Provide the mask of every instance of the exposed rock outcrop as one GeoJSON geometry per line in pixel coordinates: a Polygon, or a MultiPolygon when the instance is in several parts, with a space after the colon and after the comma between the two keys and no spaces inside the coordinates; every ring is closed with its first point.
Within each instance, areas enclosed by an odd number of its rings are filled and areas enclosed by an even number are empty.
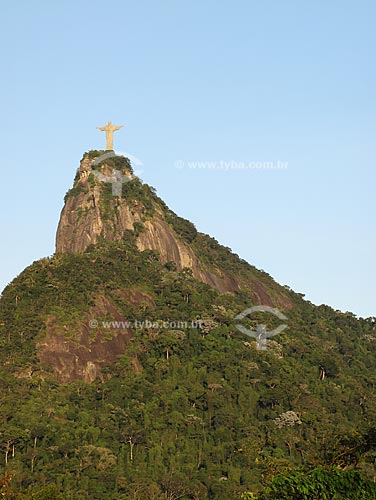
{"type": "MultiPolygon", "coordinates": [[[[51,367],[57,379],[64,383],[76,380],[83,380],[90,383],[97,378],[102,378],[102,368],[116,361],[117,357],[125,353],[128,342],[132,336],[131,328],[127,324],[127,320],[118,310],[111,300],[100,294],[96,299],[96,303],[87,317],[84,321],[67,331],[66,327],[59,325],[55,317],[48,317],[46,327],[46,337],[38,343],[39,357],[43,365],[51,367]],[[117,328],[104,329],[102,323],[94,318],[102,318],[109,315],[117,328]]],[[[150,297],[139,290],[133,289],[129,290],[115,290],[114,293],[129,301],[134,306],[143,303],[147,303],[149,307],[154,308],[154,303],[150,297]]],[[[139,365],[137,359],[133,359],[132,364],[139,371],[139,365]]]]}
{"type": "MultiPolygon", "coordinates": [[[[282,290],[279,298],[272,297],[263,283],[248,276],[237,276],[226,272],[213,265],[203,264],[197,256],[191,246],[178,235],[166,218],[165,207],[152,199],[153,209],[146,207],[144,203],[132,195],[131,189],[126,197],[104,195],[104,182],[98,180],[93,173],[93,169],[110,178],[113,167],[105,161],[97,167],[87,153],[81,162],[73,189],[67,195],[65,205],[62,211],[56,238],[56,253],[77,253],[84,252],[88,246],[97,244],[101,238],[112,240],[122,240],[126,235],[127,230],[133,231],[136,224],[143,225],[137,237],[137,245],[140,250],[150,249],[157,252],[162,263],[174,262],[178,270],[190,268],[194,277],[217,289],[222,293],[228,292],[234,293],[247,288],[255,303],[267,305],[279,305],[285,308],[291,307],[291,301],[282,290]]],[[[126,168],[121,173],[130,178],[131,171],[126,168]]]]}

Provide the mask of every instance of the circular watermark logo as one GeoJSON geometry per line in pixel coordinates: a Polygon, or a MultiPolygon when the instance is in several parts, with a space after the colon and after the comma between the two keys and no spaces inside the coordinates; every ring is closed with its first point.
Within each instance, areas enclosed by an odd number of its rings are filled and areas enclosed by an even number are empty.
{"type": "MultiPolygon", "coordinates": [[[[266,326],[262,324],[257,324],[256,330],[252,330],[238,323],[234,325],[240,332],[248,336],[256,339],[257,349],[262,350],[267,350],[267,339],[271,338],[277,335],[287,328],[289,326],[287,324],[283,324],[274,329],[270,331],[266,330],[266,326]]],[[[273,315],[281,320],[286,321],[287,317],[283,313],[277,309],[269,306],[264,306],[254,306],[246,309],[240,313],[235,317],[235,320],[240,321],[246,317],[258,312],[265,312],[273,315]]]]}

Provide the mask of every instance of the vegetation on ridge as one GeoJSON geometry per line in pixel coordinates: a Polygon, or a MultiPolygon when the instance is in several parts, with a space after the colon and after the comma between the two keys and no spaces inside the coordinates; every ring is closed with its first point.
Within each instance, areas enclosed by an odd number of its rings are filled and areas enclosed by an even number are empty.
{"type": "MultiPolygon", "coordinates": [[[[179,500],[200,500],[367,499],[375,499],[376,439],[372,424],[376,415],[375,387],[376,381],[376,318],[358,319],[352,314],[338,312],[327,306],[316,307],[299,295],[282,287],[205,234],[198,233],[192,224],[171,212],[150,187],[135,179],[123,186],[123,192],[151,210],[161,210],[182,241],[189,243],[199,259],[232,275],[246,275],[269,290],[271,298],[284,292],[294,306],[286,312],[288,329],[270,341],[266,351],[257,350],[254,340],[235,329],[235,316],[254,304],[247,290],[225,295],[192,277],[190,270],[177,271],[174,263],[161,264],[155,251],[138,251],[135,238],[143,229],[142,221],[120,241],[103,240],[82,254],[62,254],[32,263],[4,290],[0,302],[0,498],[16,500],[179,500]],[[85,354],[75,362],[98,363],[98,377],[90,384],[75,378],[59,384],[56,372],[75,344],[85,354]],[[126,346],[113,363],[103,362],[103,342],[126,335],[126,346]],[[51,364],[42,362],[49,336],[66,344],[52,345],[51,364]]],[[[249,328],[264,322],[270,330],[279,323],[263,312],[243,321],[249,328]]]]}

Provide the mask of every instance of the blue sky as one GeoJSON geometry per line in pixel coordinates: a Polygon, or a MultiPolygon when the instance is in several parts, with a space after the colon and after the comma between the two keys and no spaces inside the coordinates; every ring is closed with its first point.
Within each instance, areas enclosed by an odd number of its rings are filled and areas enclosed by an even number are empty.
{"type": "Polygon", "coordinates": [[[108,2],[89,0],[56,2],[23,0],[3,4],[0,38],[2,73],[0,99],[2,118],[0,122],[2,195],[0,201],[0,220],[2,236],[0,290],[31,262],[53,253],[55,232],[65,192],[69,189],[83,151],[104,147],[104,134],[95,129],[110,120],[125,127],[116,133],[115,149],[135,155],[143,162],[141,178],[151,184],[176,213],[193,221],[199,230],[209,233],[251,263],[269,272],[276,280],[300,292],[316,304],[323,303],[364,316],[376,316],[376,242],[374,196],[376,182],[375,147],[376,70],[374,58],[376,43],[374,24],[376,5],[373,1],[238,0],[230,1],[115,0],[108,2]],[[191,168],[189,162],[288,162],[287,169],[191,168]]]}

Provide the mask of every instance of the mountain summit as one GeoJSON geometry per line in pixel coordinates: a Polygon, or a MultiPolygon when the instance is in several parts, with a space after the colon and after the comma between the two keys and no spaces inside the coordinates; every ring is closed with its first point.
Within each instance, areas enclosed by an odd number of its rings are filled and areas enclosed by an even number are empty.
{"type": "Polygon", "coordinates": [[[221,246],[212,238],[198,232],[192,223],[176,215],[156,194],[154,189],[135,177],[129,160],[121,156],[106,156],[105,151],[90,151],[82,158],[72,189],[67,193],[56,236],[56,254],[85,252],[90,245],[95,245],[101,241],[123,241],[131,231],[134,235],[139,251],[154,250],[163,264],[170,262],[174,264],[177,270],[191,269],[193,277],[215,288],[222,293],[228,292],[232,293],[247,292],[254,303],[286,308],[290,308],[292,304],[291,298],[284,288],[279,286],[267,275],[246,264],[229,250],[221,246]],[[225,260],[230,260],[238,265],[238,270],[228,268],[225,260]],[[115,195],[114,185],[119,185],[120,191],[115,195]]]}
{"type": "Polygon", "coordinates": [[[235,255],[210,236],[198,232],[192,223],[176,215],[156,194],[154,189],[135,177],[129,160],[107,151],[91,151],[83,155],[72,188],[67,193],[58,228],[55,255],[35,261],[7,286],[0,299],[0,493],[4,499],[93,500],[266,500],[330,498],[356,499],[376,500],[375,465],[376,433],[372,423],[376,415],[376,335],[375,318],[360,319],[325,306],[316,306],[235,255]]]}

